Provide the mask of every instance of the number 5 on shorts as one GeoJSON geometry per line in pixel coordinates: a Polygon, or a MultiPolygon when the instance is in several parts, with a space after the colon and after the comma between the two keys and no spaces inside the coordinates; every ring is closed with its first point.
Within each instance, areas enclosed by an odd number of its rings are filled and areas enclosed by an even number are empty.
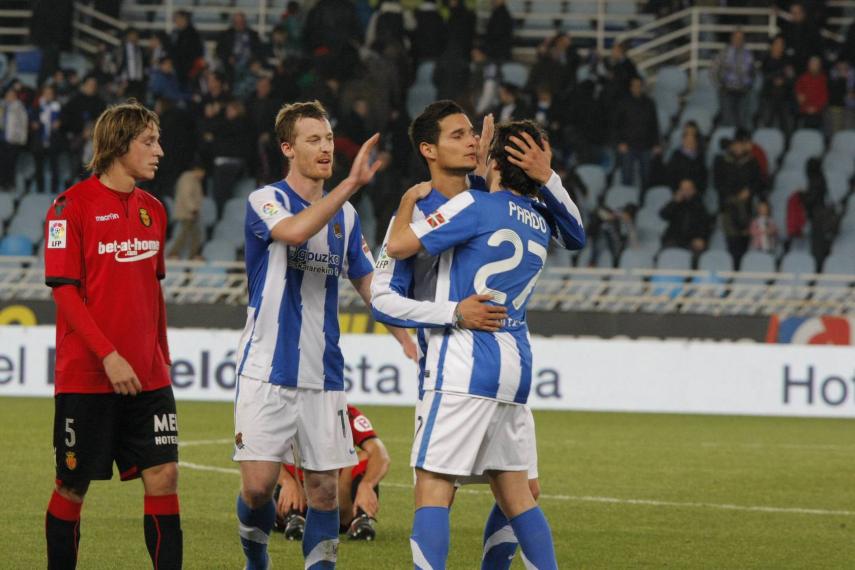
{"type": "Polygon", "coordinates": [[[65,443],[66,447],[74,447],[76,443],[76,434],[73,427],[74,419],[72,418],[65,418],[65,428],[66,436],[65,443]]]}

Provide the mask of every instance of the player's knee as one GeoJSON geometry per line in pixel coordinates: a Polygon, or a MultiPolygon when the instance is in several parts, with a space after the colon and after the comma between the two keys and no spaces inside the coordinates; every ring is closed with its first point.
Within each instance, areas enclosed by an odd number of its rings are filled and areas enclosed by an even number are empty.
{"type": "Polygon", "coordinates": [[[146,469],[143,473],[143,480],[147,494],[152,495],[160,495],[173,494],[177,492],[178,478],[178,471],[177,464],[173,462],[146,469]]]}
{"type": "Polygon", "coordinates": [[[306,477],[306,490],[309,504],[314,508],[320,510],[331,510],[337,508],[337,491],[338,481],[336,476],[319,476],[306,477]]]}
{"type": "Polygon", "coordinates": [[[255,509],[262,507],[270,501],[273,495],[272,490],[265,486],[260,484],[244,483],[241,495],[244,501],[250,508],[255,509]]]}
{"type": "Polygon", "coordinates": [[[56,489],[57,493],[64,498],[74,502],[83,502],[85,496],[89,487],[89,482],[68,483],[62,482],[58,482],[56,489]]]}

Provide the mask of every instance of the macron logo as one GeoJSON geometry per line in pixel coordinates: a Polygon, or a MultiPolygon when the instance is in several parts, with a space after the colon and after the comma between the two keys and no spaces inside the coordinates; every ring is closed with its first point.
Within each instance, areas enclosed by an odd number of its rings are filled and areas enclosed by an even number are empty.
{"type": "Polygon", "coordinates": [[[96,222],[100,222],[118,220],[120,216],[116,213],[110,213],[110,214],[95,216],[95,218],[96,222]]]}
{"type": "Polygon", "coordinates": [[[98,253],[101,255],[107,255],[114,254],[115,261],[123,263],[139,261],[156,256],[160,248],[160,240],[140,240],[135,238],[130,240],[107,242],[109,243],[98,242],[98,253]]]}

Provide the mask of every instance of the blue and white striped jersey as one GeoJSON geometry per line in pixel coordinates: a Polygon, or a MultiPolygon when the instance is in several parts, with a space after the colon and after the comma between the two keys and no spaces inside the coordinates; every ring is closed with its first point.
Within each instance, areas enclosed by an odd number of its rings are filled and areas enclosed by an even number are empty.
{"type": "Polygon", "coordinates": [[[504,190],[488,194],[468,191],[449,201],[435,212],[411,225],[428,254],[437,255],[452,248],[448,262],[440,265],[435,296],[455,303],[473,294],[492,294],[494,302],[507,306],[508,318],[498,334],[447,327],[430,335],[425,363],[423,388],[462,393],[519,403],[526,403],[531,383],[531,351],[526,319],[526,305],[545,262],[549,243],[554,231],[564,247],[578,249],[584,245],[585,237],[578,211],[563,189],[559,192],[552,191],[559,178],[554,174],[543,194],[546,205],[504,190]]]}
{"type": "Polygon", "coordinates": [[[320,232],[298,247],[272,240],[270,232],[278,222],[310,206],[284,180],[255,191],[248,198],[245,228],[245,253],[249,295],[247,320],[238,349],[238,375],[285,386],[339,391],[343,390],[343,358],[339,346],[338,299],[338,280],[340,276],[355,280],[372,272],[373,258],[363,238],[357,212],[347,202],[320,232]]]}

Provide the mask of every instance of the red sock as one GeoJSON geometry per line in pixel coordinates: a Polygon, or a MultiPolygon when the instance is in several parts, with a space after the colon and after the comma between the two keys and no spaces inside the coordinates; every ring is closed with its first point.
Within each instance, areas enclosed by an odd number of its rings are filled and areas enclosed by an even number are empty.
{"type": "Polygon", "coordinates": [[[183,541],[180,520],[178,495],[153,496],[145,495],[144,500],[144,530],[146,544],[155,570],[177,570],[181,568],[183,555],[183,541]]]}
{"type": "Polygon", "coordinates": [[[47,546],[48,568],[53,570],[66,569],[72,569],[76,567],[80,536],[80,514],[83,504],[69,500],[54,490],[47,509],[45,527],[47,546]]]}

